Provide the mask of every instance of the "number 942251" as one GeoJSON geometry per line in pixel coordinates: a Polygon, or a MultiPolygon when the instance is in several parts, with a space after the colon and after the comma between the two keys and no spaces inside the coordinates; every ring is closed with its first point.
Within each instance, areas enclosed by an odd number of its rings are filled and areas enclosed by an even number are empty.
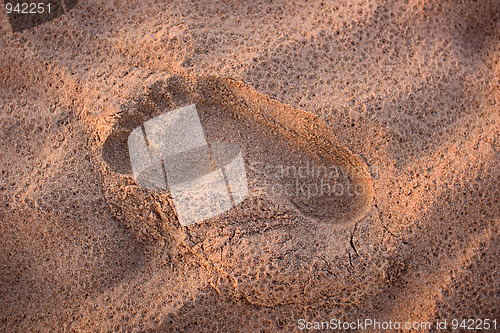
{"type": "Polygon", "coordinates": [[[51,8],[50,3],[44,4],[46,3],[19,3],[15,4],[9,3],[5,3],[5,7],[7,14],[15,13],[22,14],[38,14],[49,13],[51,12],[51,8]]]}

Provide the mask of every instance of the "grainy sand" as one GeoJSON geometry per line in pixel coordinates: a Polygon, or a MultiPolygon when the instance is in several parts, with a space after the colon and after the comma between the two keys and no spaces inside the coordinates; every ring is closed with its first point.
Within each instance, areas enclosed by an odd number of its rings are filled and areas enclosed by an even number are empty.
{"type": "MultiPolygon", "coordinates": [[[[500,1],[472,1],[314,1],[291,3],[287,1],[195,1],[81,1],[69,13],[32,29],[14,33],[3,10],[0,15],[0,331],[137,332],[299,332],[299,320],[316,321],[372,319],[382,322],[431,322],[433,328],[413,331],[436,331],[435,320],[470,318],[500,320],[499,224],[500,170],[500,1]],[[180,227],[168,192],[141,189],[132,178],[127,146],[130,131],[152,117],[190,103],[195,103],[208,141],[236,142],[241,148],[247,168],[249,197],[238,207],[202,223],[180,227]],[[342,172],[338,184],[358,186],[355,195],[313,195],[307,191],[287,193],[272,190],[298,180],[296,175],[277,176],[264,166],[338,167],[342,172]]],[[[322,178],[310,171],[299,182],[308,189],[322,178]]]]}

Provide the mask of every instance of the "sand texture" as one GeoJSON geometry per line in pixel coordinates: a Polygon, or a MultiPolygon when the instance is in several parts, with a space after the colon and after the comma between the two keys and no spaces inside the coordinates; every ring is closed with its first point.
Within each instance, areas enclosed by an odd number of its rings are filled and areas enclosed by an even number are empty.
{"type": "Polygon", "coordinates": [[[371,1],[107,1],[66,1],[64,10],[42,24],[25,30],[10,24],[6,13],[0,13],[0,332],[299,332],[299,320],[316,321],[372,319],[396,322],[431,322],[433,328],[407,331],[437,332],[436,321],[455,318],[496,319],[500,330],[500,202],[500,4],[499,0],[469,1],[408,0],[371,1]],[[180,226],[170,191],[142,189],[133,178],[127,140],[133,130],[156,116],[195,103],[207,141],[236,144],[242,151],[248,185],[248,197],[233,209],[200,223],[180,226]],[[318,190],[318,184],[335,191],[335,195],[318,190]]]}

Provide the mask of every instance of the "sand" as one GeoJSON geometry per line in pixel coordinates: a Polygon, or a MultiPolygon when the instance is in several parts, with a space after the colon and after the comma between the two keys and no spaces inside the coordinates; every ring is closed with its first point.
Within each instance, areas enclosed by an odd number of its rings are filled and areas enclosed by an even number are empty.
{"type": "Polygon", "coordinates": [[[100,2],[82,1],[59,17],[30,29],[13,32],[5,12],[0,13],[0,331],[11,332],[294,332],[307,323],[372,319],[387,323],[431,323],[431,327],[406,331],[439,331],[435,321],[447,320],[449,330],[454,319],[500,320],[499,230],[500,154],[500,3],[496,1],[338,1],[186,2],[126,1],[100,2]],[[249,188],[249,197],[237,207],[217,217],[184,228],[178,223],[170,192],[141,189],[132,176],[127,146],[128,133],[148,119],[191,103],[196,105],[208,142],[236,142],[243,152],[249,188]],[[326,176],[313,170],[339,171],[330,180],[344,189],[351,185],[356,191],[330,195],[310,192],[326,176]],[[305,175],[279,173],[280,167],[305,171],[305,175]],[[300,186],[289,192],[275,190],[298,181],[300,186]]]}

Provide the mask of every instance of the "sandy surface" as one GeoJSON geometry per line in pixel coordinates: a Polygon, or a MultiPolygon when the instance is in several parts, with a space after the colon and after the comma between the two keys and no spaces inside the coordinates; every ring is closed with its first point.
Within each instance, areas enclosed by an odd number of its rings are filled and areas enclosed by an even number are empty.
{"type": "MultiPolygon", "coordinates": [[[[467,318],[500,320],[499,223],[500,171],[500,3],[496,1],[356,1],[261,2],[213,1],[81,1],[69,13],[32,29],[13,33],[5,13],[0,13],[0,331],[137,332],[254,332],[299,331],[299,320],[316,321],[372,319],[389,322],[432,322],[432,328],[412,331],[436,331],[435,321],[467,318]],[[203,223],[180,227],[168,192],[140,189],[131,175],[126,139],[131,130],[155,115],[195,102],[209,141],[234,142],[241,147],[247,168],[249,196],[239,207],[203,223]],[[305,167],[310,164],[326,167],[337,166],[344,171],[338,182],[358,186],[355,195],[321,196],[299,191],[284,194],[269,189],[298,180],[296,175],[277,176],[263,165],[305,167]]],[[[319,180],[313,172],[299,179],[304,187],[319,180]]]]}

